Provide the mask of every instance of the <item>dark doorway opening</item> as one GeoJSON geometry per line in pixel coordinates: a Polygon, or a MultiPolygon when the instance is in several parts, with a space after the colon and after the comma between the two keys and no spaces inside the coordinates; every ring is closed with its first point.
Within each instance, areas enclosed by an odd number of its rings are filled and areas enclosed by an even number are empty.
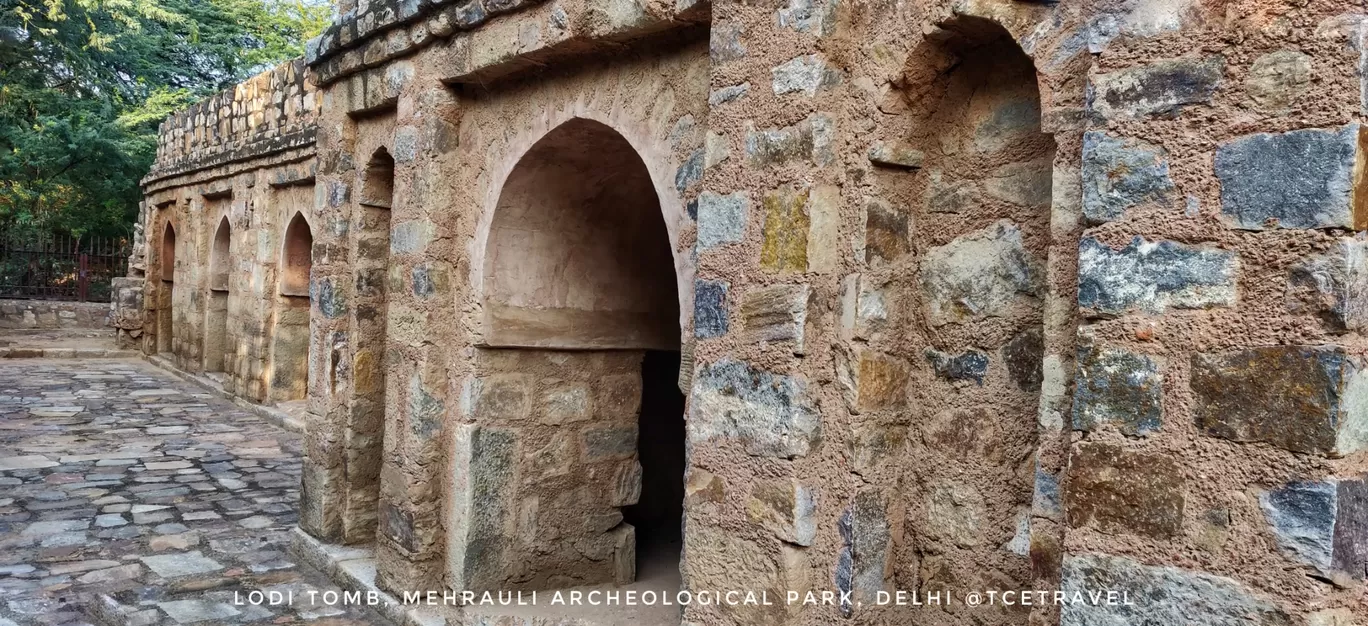
{"type": "Polygon", "coordinates": [[[651,350],[645,353],[642,369],[642,394],[638,438],[638,455],[642,470],[641,496],[637,504],[623,508],[623,520],[635,528],[638,580],[656,580],[677,575],[682,548],[682,529],[685,468],[685,399],[678,386],[680,352],[651,350]]]}

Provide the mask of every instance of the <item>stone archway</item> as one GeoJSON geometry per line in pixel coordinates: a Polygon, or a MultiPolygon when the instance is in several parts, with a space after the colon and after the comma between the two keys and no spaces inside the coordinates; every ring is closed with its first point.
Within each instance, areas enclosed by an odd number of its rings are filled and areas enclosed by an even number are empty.
{"type": "Polygon", "coordinates": [[[223,372],[230,369],[230,345],[228,339],[228,312],[230,293],[231,241],[231,226],[228,219],[225,215],[220,219],[211,245],[209,264],[209,295],[205,319],[204,358],[203,367],[206,373],[223,372]]]}
{"type": "Polygon", "coordinates": [[[653,589],[677,585],[684,470],[684,399],[678,389],[680,304],[671,241],[651,173],[634,147],[613,128],[593,120],[574,118],[547,132],[521,156],[502,185],[489,225],[481,268],[483,345],[477,350],[469,422],[457,425],[454,441],[456,476],[449,499],[448,561],[451,584],[466,589],[543,589],[602,583],[628,584],[640,573],[653,579],[653,589]]]}
{"type": "Polygon", "coordinates": [[[312,268],[312,230],[302,211],[295,211],[284,231],[278,274],[274,332],[272,340],[270,386],[272,399],[279,403],[306,399],[308,380],[310,293],[310,275],[312,268]]]}

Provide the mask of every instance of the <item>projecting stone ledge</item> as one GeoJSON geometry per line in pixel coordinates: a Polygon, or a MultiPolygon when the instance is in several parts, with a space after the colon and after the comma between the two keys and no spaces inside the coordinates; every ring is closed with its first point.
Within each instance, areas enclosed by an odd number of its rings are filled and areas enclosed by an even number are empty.
{"type": "Polygon", "coordinates": [[[1194,415],[1198,428],[1207,435],[1243,442],[1262,442],[1295,452],[1337,457],[1368,447],[1368,378],[1363,375],[1360,362],[1342,348],[1333,346],[1274,346],[1217,354],[1197,354],[1192,357],[1191,389],[1194,395],[1194,415]]]}

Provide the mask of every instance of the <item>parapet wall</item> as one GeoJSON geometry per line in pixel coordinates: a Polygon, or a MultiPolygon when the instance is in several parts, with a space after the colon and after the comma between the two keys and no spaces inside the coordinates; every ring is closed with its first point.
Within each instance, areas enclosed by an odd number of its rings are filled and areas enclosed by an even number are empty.
{"type": "Polygon", "coordinates": [[[266,156],[291,149],[311,146],[314,140],[316,115],[319,107],[319,94],[311,83],[303,59],[295,59],[264,72],[171,116],[160,126],[157,154],[152,170],[144,180],[144,186],[155,188],[165,179],[203,169],[266,156]]]}

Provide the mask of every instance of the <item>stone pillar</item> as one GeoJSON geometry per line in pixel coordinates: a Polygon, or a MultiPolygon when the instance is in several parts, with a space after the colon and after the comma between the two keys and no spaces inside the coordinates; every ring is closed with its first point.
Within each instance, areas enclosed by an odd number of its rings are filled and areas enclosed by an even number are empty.
{"type": "Polygon", "coordinates": [[[448,584],[455,589],[552,589],[600,583],[626,584],[635,579],[635,528],[623,522],[622,507],[636,503],[641,491],[641,470],[636,451],[641,393],[642,351],[570,352],[489,349],[476,353],[476,374],[463,380],[461,419],[450,435],[452,490],[448,500],[447,556],[448,584]]]}

